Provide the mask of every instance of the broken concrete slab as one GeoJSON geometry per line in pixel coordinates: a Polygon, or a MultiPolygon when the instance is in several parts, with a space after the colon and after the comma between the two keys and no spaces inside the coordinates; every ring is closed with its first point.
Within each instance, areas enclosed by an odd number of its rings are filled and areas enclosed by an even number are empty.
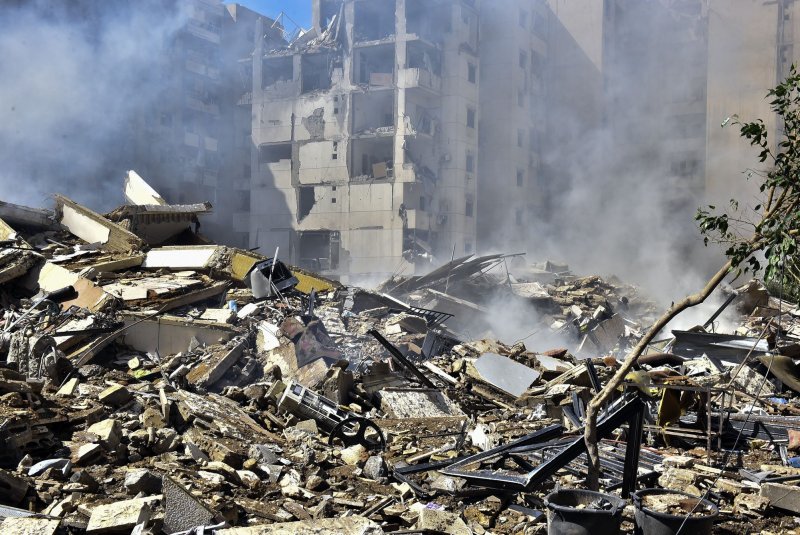
{"type": "Polygon", "coordinates": [[[0,242],[11,242],[12,246],[8,247],[0,244],[0,285],[20,277],[28,272],[34,265],[42,260],[41,255],[35,251],[27,243],[20,239],[16,231],[0,218],[0,242]]]}
{"type": "Polygon", "coordinates": [[[521,396],[540,376],[539,372],[509,358],[493,353],[485,353],[473,363],[480,379],[505,392],[515,397],[521,396]]]}
{"type": "Polygon", "coordinates": [[[133,233],[151,245],[158,245],[166,242],[184,232],[191,231],[191,225],[199,225],[198,216],[207,215],[212,213],[211,203],[201,203],[199,204],[177,205],[144,205],[119,207],[108,215],[109,219],[119,224],[123,224],[133,233]]]}
{"type": "Polygon", "coordinates": [[[30,487],[29,483],[24,479],[15,475],[8,471],[0,469],[0,503],[15,506],[20,503],[27,493],[30,487]]]}
{"type": "Polygon", "coordinates": [[[166,200],[158,194],[158,192],[153,188],[137,173],[133,170],[129,170],[124,180],[124,195],[127,202],[133,205],[164,205],[168,204],[166,200]]]}
{"type": "Polygon", "coordinates": [[[472,531],[458,515],[450,512],[426,507],[421,509],[415,528],[419,530],[428,531],[439,533],[445,533],[451,535],[472,535],[472,531]]]}
{"type": "Polygon", "coordinates": [[[389,418],[429,418],[463,416],[464,414],[458,406],[440,391],[433,389],[387,388],[380,391],[381,408],[389,418]]]}
{"type": "Polygon", "coordinates": [[[122,435],[122,429],[119,421],[115,419],[106,419],[92,425],[87,428],[87,432],[96,435],[103,446],[110,450],[114,450],[119,446],[122,435]]]}
{"type": "Polygon", "coordinates": [[[214,353],[206,360],[200,363],[194,368],[189,373],[186,377],[190,384],[202,386],[207,386],[212,385],[222,378],[229,368],[240,359],[248,343],[248,338],[243,338],[234,343],[233,347],[224,351],[218,351],[214,353]]]}
{"type": "Polygon", "coordinates": [[[117,384],[115,384],[102,391],[98,396],[100,402],[107,405],[117,406],[121,406],[131,400],[132,396],[125,386],[117,384]]]}
{"type": "Polygon", "coordinates": [[[50,262],[46,262],[31,269],[25,277],[20,280],[23,285],[34,291],[39,290],[43,292],[54,292],[71,285],[77,293],[75,299],[61,302],[61,307],[65,310],[74,305],[94,311],[101,311],[115,300],[114,296],[107,293],[98,285],[76,273],[50,262]]]}
{"type": "Polygon", "coordinates": [[[145,468],[141,468],[128,471],[125,475],[124,486],[129,494],[135,495],[141,492],[147,495],[159,494],[162,489],[162,478],[149,470],[145,468]]]}
{"type": "Polygon", "coordinates": [[[101,215],[61,195],[55,195],[56,203],[56,219],[74,235],[89,243],[99,243],[104,250],[119,252],[129,252],[141,249],[144,245],[144,241],[131,232],[105,218],[101,215]]]}
{"type": "Polygon", "coordinates": [[[0,218],[6,221],[12,225],[18,225],[37,228],[51,228],[55,226],[55,222],[53,218],[53,212],[49,210],[34,208],[16,204],[0,201],[0,218]]]}
{"type": "Polygon", "coordinates": [[[0,532],[3,535],[55,535],[61,523],[60,519],[46,518],[24,517],[7,517],[0,524],[0,532]]]}
{"type": "Polygon", "coordinates": [[[92,510],[86,529],[87,534],[123,533],[128,532],[140,523],[147,522],[153,513],[150,504],[151,500],[146,498],[134,498],[134,499],[119,501],[96,506],[92,510]]]}
{"type": "Polygon", "coordinates": [[[345,518],[326,518],[304,521],[288,522],[266,525],[229,528],[217,531],[218,535],[381,535],[385,533],[378,524],[366,518],[358,516],[350,516],[345,518]]]}
{"type": "Polygon", "coordinates": [[[125,322],[124,343],[137,351],[145,353],[153,353],[157,351],[163,355],[171,355],[186,351],[194,338],[202,345],[211,345],[230,340],[234,333],[232,326],[228,324],[168,315],[162,315],[157,318],[149,319],[152,315],[147,313],[127,312],[118,316],[125,322]]]}
{"type": "Polygon", "coordinates": [[[796,514],[800,514],[800,487],[792,485],[788,485],[779,483],[763,483],[761,487],[760,495],[768,499],[770,507],[773,507],[792,512],[796,514]]]}

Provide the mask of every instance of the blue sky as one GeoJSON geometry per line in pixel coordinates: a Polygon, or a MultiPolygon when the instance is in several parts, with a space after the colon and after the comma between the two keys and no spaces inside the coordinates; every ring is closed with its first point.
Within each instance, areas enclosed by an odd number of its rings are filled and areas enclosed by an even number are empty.
{"type": "Polygon", "coordinates": [[[311,0],[237,0],[238,3],[262,14],[275,19],[282,11],[285,13],[299,25],[308,29],[311,25],[311,0]]]}

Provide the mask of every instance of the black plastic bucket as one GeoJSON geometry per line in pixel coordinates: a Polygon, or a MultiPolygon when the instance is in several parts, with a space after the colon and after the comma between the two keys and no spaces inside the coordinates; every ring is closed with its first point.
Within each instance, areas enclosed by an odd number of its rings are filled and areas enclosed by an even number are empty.
{"type": "Polygon", "coordinates": [[[548,535],[612,535],[619,534],[625,500],[613,495],[579,489],[562,489],[549,494],[545,499],[545,504],[547,508],[548,528],[548,535]],[[597,502],[602,499],[612,504],[610,509],[602,509],[588,508],[589,505],[597,502]],[[577,508],[582,505],[587,507],[577,508]]]}
{"type": "Polygon", "coordinates": [[[679,528],[682,535],[700,535],[711,534],[714,522],[719,513],[718,507],[710,501],[685,492],[663,489],[642,489],[632,495],[635,511],[635,535],[677,535],[679,528]],[[647,496],[668,494],[681,496],[689,499],[702,500],[702,504],[706,509],[711,508],[712,513],[703,515],[676,515],[654,511],[643,506],[643,499],[647,496]]]}

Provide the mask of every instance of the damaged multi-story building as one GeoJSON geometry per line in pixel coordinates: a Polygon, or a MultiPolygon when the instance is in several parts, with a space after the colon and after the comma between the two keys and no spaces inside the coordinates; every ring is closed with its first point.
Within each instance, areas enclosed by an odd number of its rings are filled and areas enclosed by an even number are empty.
{"type": "Polygon", "coordinates": [[[479,76],[478,71],[478,5],[471,1],[431,0],[315,0],[313,4],[313,29],[287,47],[271,48],[266,40],[258,40],[252,59],[252,130],[253,150],[249,221],[251,247],[280,248],[283,255],[299,265],[350,278],[406,272],[428,264],[435,252],[445,249],[458,256],[475,252],[478,157],[479,76]]]}
{"type": "MultiPolygon", "coordinates": [[[[745,0],[733,6],[716,0],[496,0],[312,0],[311,29],[289,32],[280,16],[269,18],[241,6],[210,0],[194,0],[179,5],[181,27],[152,65],[162,83],[158,97],[137,115],[113,159],[113,173],[135,168],[173,203],[212,202],[215,213],[203,219],[203,232],[217,240],[271,254],[279,247],[279,258],[346,280],[425,272],[433,261],[492,251],[494,247],[528,249],[530,234],[546,235],[571,222],[561,202],[576,176],[611,195],[627,179],[632,188],[644,183],[694,235],[690,214],[703,194],[720,197],[749,161],[735,128],[718,128],[726,116],[763,117],[774,131],[777,127],[761,96],[785,74],[794,56],[795,19],[792,0],[766,4],[745,0]]],[[[76,18],[97,8],[84,2],[76,18]]]]}

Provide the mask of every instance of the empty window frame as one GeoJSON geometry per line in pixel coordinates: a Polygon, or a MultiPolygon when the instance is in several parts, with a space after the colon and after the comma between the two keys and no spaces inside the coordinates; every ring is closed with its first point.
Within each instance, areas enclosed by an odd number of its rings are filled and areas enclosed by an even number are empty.
{"type": "Polygon", "coordinates": [[[292,143],[278,143],[276,144],[264,144],[259,146],[259,163],[276,163],[282,160],[291,160],[292,156],[292,143]]]}
{"type": "Polygon", "coordinates": [[[262,63],[262,88],[268,88],[280,82],[289,82],[293,80],[293,56],[284,56],[286,57],[265,58],[262,63]]]}

